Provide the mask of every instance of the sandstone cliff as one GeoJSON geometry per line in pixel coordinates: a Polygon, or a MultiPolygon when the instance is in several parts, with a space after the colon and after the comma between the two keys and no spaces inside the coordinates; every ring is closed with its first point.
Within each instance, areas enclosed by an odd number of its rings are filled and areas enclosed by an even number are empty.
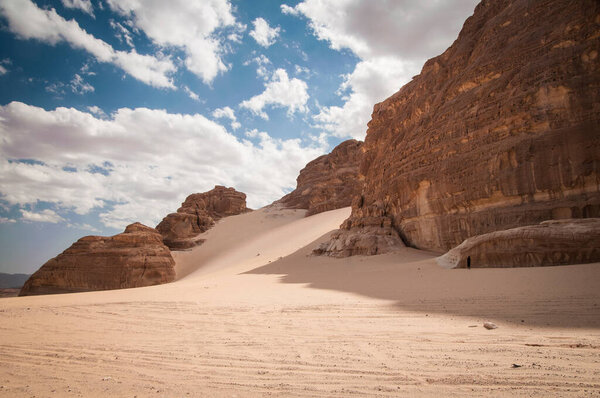
{"type": "Polygon", "coordinates": [[[21,296],[129,288],[147,286],[171,282],[175,279],[174,261],[168,248],[163,244],[161,235],[154,229],[135,222],[128,226],[123,233],[111,237],[91,236],[83,237],[62,253],[47,262],[26,281],[19,294],[21,296]]]}
{"type": "Polygon", "coordinates": [[[543,266],[600,262],[600,218],[590,218],[588,219],[574,219],[545,221],[538,225],[527,226],[494,232],[469,238],[442,256],[438,258],[438,263],[447,268],[465,268],[467,256],[471,256],[471,267],[477,268],[486,267],[510,267],[543,266]]]}
{"type": "Polygon", "coordinates": [[[213,226],[216,221],[224,217],[240,214],[251,210],[246,207],[246,195],[231,188],[216,185],[213,190],[203,193],[196,193],[188,196],[176,213],[169,214],[155,227],[162,235],[165,244],[172,250],[178,250],[190,248],[202,243],[196,236],[213,226]]]}
{"type": "Polygon", "coordinates": [[[484,0],[476,8],[473,16],[467,19],[457,40],[441,55],[426,62],[421,73],[390,98],[375,106],[368,128],[360,170],[364,180],[363,194],[353,203],[352,215],[343,225],[334,242],[324,245],[321,252],[337,256],[380,253],[402,242],[414,247],[444,252],[472,236],[538,223],[544,220],[600,216],[600,2],[593,0],[484,0]],[[370,236],[373,247],[354,247],[356,242],[366,242],[370,236]]]}
{"type": "Polygon", "coordinates": [[[277,202],[288,208],[307,209],[307,216],[327,211],[350,206],[354,197],[358,196],[361,191],[362,183],[358,175],[358,170],[361,153],[362,142],[354,140],[347,140],[335,147],[330,154],[324,155],[308,163],[298,176],[296,189],[277,202]]]}

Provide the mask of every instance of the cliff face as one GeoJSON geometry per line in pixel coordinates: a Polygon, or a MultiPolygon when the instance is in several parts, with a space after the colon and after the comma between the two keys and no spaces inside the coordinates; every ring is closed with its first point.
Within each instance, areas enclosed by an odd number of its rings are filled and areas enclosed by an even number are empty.
{"type": "Polygon", "coordinates": [[[202,240],[196,239],[197,235],[209,229],[218,220],[224,217],[240,214],[251,210],[246,207],[246,195],[231,188],[216,186],[213,190],[203,193],[196,193],[188,196],[176,213],[168,214],[155,228],[162,234],[164,242],[170,249],[175,250],[190,248],[202,243],[202,240]]]}
{"type": "Polygon", "coordinates": [[[354,197],[358,196],[361,192],[362,182],[359,178],[358,173],[361,151],[363,143],[355,140],[347,140],[335,147],[330,154],[324,155],[310,162],[301,170],[297,180],[297,188],[293,191],[278,201],[286,207],[300,209],[308,209],[307,216],[327,211],[350,206],[354,197]]]}
{"type": "Polygon", "coordinates": [[[175,277],[174,262],[169,250],[162,242],[162,237],[155,229],[136,223],[128,226],[123,233],[111,237],[91,236],[83,237],[62,253],[47,262],[27,280],[20,292],[20,296],[129,288],[147,286],[171,282],[175,277]]]}
{"type": "Polygon", "coordinates": [[[369,124],[360,169],[365,184],[362,195],[353,204],[352,214],[333,241],[323,246],[321,251],[330,255],[371,254],[383,252],[402,240],[409,246],[444,252],[471,236],[538,223],[544,220],[600,216],[600,3],[594,0],[483,0],[466,22],[456,42],[441,55],[426,62],[421,73],[394,95],[376,106],[369,124]],[[373,248],[355,247],[353,242],[365,242],[370,235],[373,248]]]}

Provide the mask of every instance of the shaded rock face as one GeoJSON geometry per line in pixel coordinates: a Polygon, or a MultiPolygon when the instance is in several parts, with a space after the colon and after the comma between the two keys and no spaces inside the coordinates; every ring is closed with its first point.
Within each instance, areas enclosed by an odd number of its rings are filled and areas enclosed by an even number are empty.
{"type": "Polygon", "coordinates": [[[542,222],[538,225],[527,226],[494,232],[469,238],[442,256],[438,258],[438,263],[447,268],[466,268],[467,256],[471,256],[471,267],[475,268],[488,267],[509,267],[546,266],[600,262],[600,218],[554,220],[542,222]]]}
{"type": "Polygon", "coordinates": [[[87,236],[80,239],[61,254],[47,262],[27,280],[20,292],[19,296],[104,290],[139,287],[171,282],[175,279],[174,261],[168,248],[163,244],[161,235],[154,229],[135,222],[128,226],[123,233],[111,237],[87,236]]]}
{"type": "Polygon", "coordinates": [[[231,188],[216,185],[213,190],[203,193],[196,193],[188,196],[176,213],[169,214],[155,227],[162,235],[165,244],[172,250],[180,250],[190,248],[204,242],[196,236],[211,228],[217,220],[227,216],[235,215],[250,211],[246,206],[246,195],[231,188]]]}
{"type": "Polygon", "coordinates": [[[355,140],[347,140],[335,147],[330,154],[321,156],[310,162],[301,170],[297,180],[297,188],[277,202],[288,208],[303,209],[308,209],[306,216],[350,206],[353,199],[361,193],[362,182],[359,178],[358,171],[363,142],[355,140]]]}
{"type": "MultiPolygon", "coordinates": [[[[544,220],[600,216],[600,2],[592,0],[484,0],[476,8],[473,16],[467,19],[457,40],[441,55],[426,62],[421,73],[394,95],[375,107],[368,128],[360,169],[364,182],[363,194],[354,202],[351,217],[342,225],[341,243],[332,242],[333,251],[324,254],[341,255],[366,252],[351,246],[356,241],[365,241],[365,237],[349,239],[352,235],[368,235],[379,225],[376,235],[397,235],[409,246],[445,253],[471,236],[538,223],[544,220]]],[[[371,248],[369,252],[379,253],[379,249],[371,248]]]]}

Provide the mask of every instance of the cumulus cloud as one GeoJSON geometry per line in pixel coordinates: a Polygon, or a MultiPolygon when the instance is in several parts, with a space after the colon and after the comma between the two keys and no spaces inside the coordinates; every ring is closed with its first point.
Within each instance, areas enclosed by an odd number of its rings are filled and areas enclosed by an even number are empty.
{"type": "Polygon", "coordinates": [[[280,27],[271,28],[265,19],[259,17],[253,21],[254,29],[250,32],[250,36],[254,38],[258,44],[264,47],[268,47],[275,43],[276,39],[279,35],[280,27]]]}
{"type": "Polygon", "coordinates": [[[107,43],[89,34],[79,26],[77,22],[73,20],[68,21],[56,13],[54,9],[45,10],[38,7],[30,0],[0,0],[0,13],[5,16],[8,22],[8,29],[22,39],[36,39],[53,45],[60,42],[66,42],[74,48],[85,50],[94,56],[98,62],[111,63],[119,67],[133,77],[151,86],[165,88],[175,88],[169,75],[175,71],[175,67],[170,58],[162,56],[158,57],[138,54],[135,50],[128,52],[116,51],[107,43]]]}
{"type": "Polygon", "coordinates": [[[46,209],[39,212],[28,211],[23,209],[20,210],[22,216],[22,220],[26,221],[37,222],[57,223],[66,221],[60,216],[54,211],[50,209],[46,209]]]}
{"type": "Polygon", "coordinates": [[[62,3],[64,7],[74,9],[78,9],[88,14],[93,17],[94,15],[93,10],[93,6],[91,2],[91,0],[61,0],[62,3]]]}
{"type": "Polygon", "coordinates": [[[191,1],[187,0],[155,1],[141,2],[137,0],[107,0],[108,4],[112,10],[127,18],[131,18],[134,26],[143,31],[156,44],[166,47],[173,46],[181,48],[185,51],[185,67],[208,84],[220,73],[229,69],[222,59],[225,49],[215,33],[220,29],[228,27],[234,30],[229,36],[232,41],[238,41],[237,33],[246,27],[237,23],[231,12],[231,4],[226,0],[191,1]]]}
{"type": "Polygon", "coordinates": [[[413,76],[417,74],[426,59],[438,55],[448,47],[456,37],[465,19],[471,14],[478,0],[445,0],[433,1],[385,0],[374,2],[351,0],[341,0],[334,2],[326,2],[319,0],[305,0],[293,7],[282,5],[281,10],[283,14],[306,17],[315,36],[321,40],[327,41],[332,49],[340,50],[348,49],[360,58],[353,72],[345,76],[340,91],[346,102],[341,106],[323,107],[315,119],[320,126],[335,136],[362,138],[374,104],[383,100],[395,92],[413,76]]]}
{"type": "Polygon", "coordinates": [[[237,119],[234,112],[232,108],[231,108],[227,106],[223,108],[218,108],[213,111],[212,116],[217,119],[226,118],[230,120],[231,122],[231,127],[234,131],[235,130],[242,126],[241,125],[237,120],[237,119]]]}
{"type": "Polygon", "coordinates": [[[11,219],[6,217],[0,217],[0,224],[16,223],[16,221],[15,219],[11,219]]]}
{"type": "Polygon", "coordinates": [[[309,98],[307,90],[307,84],[302,80],[295,78],[289,79],[287,72],[283,69],[277,69],[273,74],[271,78],[265,85],[265,89],[262,93],[242,102],[239,107],[250,109],[254,114],[258,115],[264,119],[268,120],[268,115],[263,109],[268,106],[279,107],[283,107],[288,109],[288,116],[292,115],[296,112],[308,112],[306,104],[309,98]]]}
{"type": "MultiPolygon", "coordinates": [[[[168,113],[164,110],[140,108],[135,109],[121,108],[107,118],[101,119],[89,113],[70,108],[47,110],[18,102],[13,102],[0,108],[0,200],[10,205],[31,206],[41,201],[50,204],[59,218],[68,210],[80,214],[87,214],[94,209],[101,209],[100,220],[107,226],[120,229],[135,220],[154,226],[168,213],[175,210],[188,193],[207,191],[217,184],[230,186],[247,193],[249,206],[257,208],[279,198],[294,186],[297,173],[308,162],[326,151],[327,146],[316,143],[304,144],[298,139],[279,140],[264,132],[256,132],[255,143],[234,137],[221,125],[198,114],[190,115],[168,113]]],[[[33,221],[36,216],[23,213],[23,217],[33,221]]],[[[38,212],[43,216],[51,219],[52,213],[38,212]]]]}

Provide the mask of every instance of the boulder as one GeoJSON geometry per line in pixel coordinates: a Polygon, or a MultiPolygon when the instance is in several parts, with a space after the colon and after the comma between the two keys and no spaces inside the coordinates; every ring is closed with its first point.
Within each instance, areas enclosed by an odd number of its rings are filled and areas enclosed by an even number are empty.
{"type": "Polygon", "coordinates": [[[80,239],[62,253],[47,262],[26,281],[19,294],[20,296],[90,291],[141,287],[171,282],[175,279],[174,261],[169,250],[163,243],[161,235],[154,229],[138,223],[128,225],[123,233],[111,237],[87,236],[80,239]]]}
{"type": "Polygon", "coordinates": [[[520,227],[501,231],[497,231],[469,238],[437,259],[438,263],[445,268],[466,268],[467,257],[471,257],[471,268],[548,266],[600,262],[600,218],[591,218],[587,219],[575,219],[546,221],[536,225],[520,227]]]}
{"type": "Polygon", "coordinates": [[[593,0],[568,1],[554,0],[483,0],[466,21],[456,41],[442,54],[426,62],[420,74],[391,97],[375,106],[362,150],[359,178],[364,179],[362,194],[354,202],[351,215],[329,246],[334,251],[323,250],[323,254],[342,255],[377,253],[387,250],[390,240],[372,239],[371,244],[382,247],[356,247],[356,242],[367,242],[366,236],[396,236],[408,246],[443,253],[470,237],[556,219],[600,217],[600,2],[593,0]]]}
{"type": "Polygon", "coordinates": [[[202,243],[203,239],[197,239],[198,235],[212,227],[216,221],[224,217],[240,214],[250,211],[246,206],[246,195],[231,188],[227,188],[223,186],[215,186],[213,190],[203,193],[196,193],[188,196],[176,213],[169,214],[155,227],[163,237],[164,242],[171,250],[181,250],[191,248],[202,243]]]}
{"type": "Polygon", "coordinates": [[[359,162],[361,154],[362,142],[355,140],[346,140],[333,149],[331,153],[323,155],[308,163],[298,176],[296,189],[276,202],[287,208],[300,209],[308,209],[306,216],[350,206],[353,199],[360,194],[362,183],[358,175],[359,162]]]}

